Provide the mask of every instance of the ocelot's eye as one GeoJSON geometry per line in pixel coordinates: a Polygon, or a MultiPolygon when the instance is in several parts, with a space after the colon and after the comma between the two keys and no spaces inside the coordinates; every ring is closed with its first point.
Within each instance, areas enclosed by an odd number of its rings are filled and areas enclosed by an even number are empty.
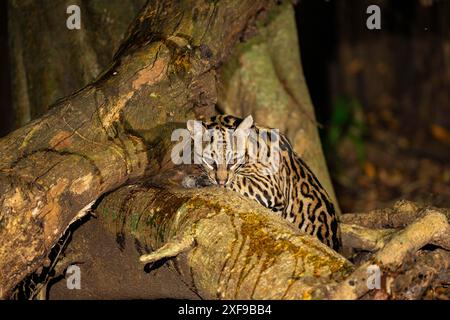
{"type": "Polygon", "coordinates": [[[237,152],[235,155],[234,160],[236,164],[243,164],[245,160],[245,153],[243,152],[237,152]]]}
{"type": "Polygon", "coordinates": [[[236,170],[240,165],[241,167],[242,163],[237,161],[236,162],[230,165],[229,168],[231,170],[236,170]]]}
{"type": "Polygon", "coordinates": [[[214,170],[214,166],[215,162],[213,159],[205,157],[202,157],[202,160],[205,165],[211,170],[214,170]]]}
{"type": "Polygon", "coordinates": [[[230,164],[234,163],[234,156],[233,152],[229,151],[226,154],[226,164],[230,164]]]}
{"type": "Polygon", "coordinates": [[[229,171],[230,170],[235,170],[243,164],[244,164],[245,156],[245,155],[238,152],[233,154],[232,162],[228,164],[229,171]]]}

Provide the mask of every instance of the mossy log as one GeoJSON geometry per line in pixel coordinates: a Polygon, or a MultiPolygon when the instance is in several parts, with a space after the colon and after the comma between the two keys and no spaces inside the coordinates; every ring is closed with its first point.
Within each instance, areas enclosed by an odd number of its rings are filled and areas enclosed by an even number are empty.
{"type": "Polygon", "coordinates": [[[142,268],[145,263],[153,263],[175,257],[175,263],[185,283],[190,283],[197,294],[203,298],[218,299],[324,299],[329,288],[341,281],[353,270],[353,266],[343,257],[313,237],[303,234],[291,224],[280,219],[269,210],[233,192],[217,188],[187,189],[158,189],[140,186],[128,186],[120,189],[104,199],[96,210],[96,214],[109,231],[116,236],[119,246],[138,243],[143,253],[141,257],[142,268]]]}
{"type": "Polygon", "coordinates": [[[57,266],[58,274],[63,274],[68,265],[77,264],[82,268],[83,290],[68,290],[63,280],[50,289],[50,299],[150,299],[156,298],[269,299],[418,299],[431,287],[440,287],[450,265],[448,242],[450,233],[445,209],[420,207],[410,202],[399,202],[392,208],[385,208],[376,221],[375,213],[361,213],[361,218],[377,225],[387,217],[394,222],[389,229],[371,228],[361,225],[342,223],[343,246],[374,253],[354,265],[312,237],[303,234],[265,208],[235,193],[218,188],[182,189],[178,187],[158,188],[142,185],[131,185],[119,189],[104,198],[94,212],[96,218],[75,231],[73,241],[57,266]],[[379,266],[382,276],[382,288],[378,290],[368,288],[369,267],[379,266]],[[426,244],[433,244],[444,249],[421,250],[426,244]],[[411,220],[413,213],[404,214],[412,205],[415,209],[415,219],[411,220]]]}

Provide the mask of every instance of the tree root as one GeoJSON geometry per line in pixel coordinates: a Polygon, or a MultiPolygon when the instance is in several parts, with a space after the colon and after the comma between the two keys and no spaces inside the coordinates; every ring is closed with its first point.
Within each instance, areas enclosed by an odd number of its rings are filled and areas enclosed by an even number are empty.
{"type": "MultiPolygon", "coordinates": [[[[353,224],[369,228],[400,228],[409,225],[422,215],[423,215],[425,207],[413,202],[405,200],[400,200],[394,204],[393,208],[377,209],[367,213],[348,213],[341,216],[341,223],[346,224],[353,224]]],[[[439,208],[438,210],[450,220],[450,209],[439,208]]]]}
{"type": "Polygon", "coordinates": [[[429,252],[424,251],[420,251],[409,259],[406,260],[401,269],[393,275],[388,276],[393,278],[392,280],[391,291],[390,293],[393,299],[400,300],[414,300],[422,298],[428,288],[434,289],[435,286],[439,286],[439,282],[450,283],[450,273],[448,272],[450,265],[450,252],[441,249],[437,249],[429,252]]]}
{"type": "Polygon", "coordinates": [[[354,224],[341,224],[341,229],[343,245],[348,248],[371,251],[376,251],[383,247],[386,243],[387,239],[395,233],[395,229],[372,229],[358,225],[354,224]]]}
{"type": "MultiPolygon", "coordinates": [[[[447,250],[450,239],[450,227],[448,223],[448,213],[447,209],[427,208],[422,208],[411,202],[401,201],[391,209],[379,210],[365,214],[351,215],[344,215],[344,217],[353,216],[355,221],[363,225],[342,223],[341,228],[344,246],[349,248],[366,251],[375,252],[371,258],[361,264],[344,280],[333,286],[324,297],[331,299],[420,299],[429,287],[447,273],[450,263],[450,254],[447,250]],[[383,284],[381,290],[370,290],[368,283],[370,267],[378,266],[382,275],[383,284]],[[442,248],[431,251],[419,250],[429,243],[442,248]],[[389,226],[384,229],[375,229],[367,226],[389,226]],[[403,229],[398,228],[409,223],[407,227],[403,229]]],[[[174,257],[193,248],[195,241],[192,234],[187,232],[180,236],[175,237],[153,253],[141,256],[140,261],[144,263],[151,263],[162,259],[174,257]]],[[[320,290],[326,292],[322,286],[320,290]]]]}
{"type": "MultiPolygon", "coordinates": [[[[359,299],[370,290],[367,282],[370,275],[368,271],[372,265],[376,265],[385,272],[395,271],[403,265],[409,256],[428,244],[434,244],[448,250],[448,243],[450,239],[450,229],[446,210],[430,209],[417,210],[418,207],[408,204],[402,208],[413,208],[418,211],[400,211],[398,206],[392,211],[387,211],[387,214],[381,214],[377,217],[375,213],[361,214],[362,217],[354,218],[361,224],[378,226],[382,225],[395,226],[401,225],[414,216],[419,218],[404,229],[395,233],[391,230],[370,230],[366,228],[352,225],[343,226],[343,233],[347,243],[363,249],[374,250],[381,248],[370,260],[363,263],[344,281],[331,290],[329,299],[359,299]],[[401,217],[396,217],[393,212],[400,212],[401,217]]],[[[393,283],[387,283],[385,291],[390,292],[393,283]]],[[[449,261],[441,265],[446,269],[449,261]]],[[[417,285],[414,291],[418,292],[417,285]]],[[[422,284],[427,285],[428,281],[422,284]]]]}
{"type": "Polygon", "coordinates": [[[152,263],[169,258],[173,258],[173,265],[183,282],[192,284],[193,290],[201,297],[207,299],[324,299],[327,287],[344,279],[353,270],[353,266],[343,257],[323,244],[316,238],[302,233],[291,225],[267,209],[236,193],[217,188],[183,189],[176,188],[166,189],[147,188],[135,186],[120,189],[105,198],[96,209],[99,219],[106,230],[116,235],[123,250],[138,243],[140,248],[148,248],[151,253],[137,256],[140,263],[152,263]]]}
{"type": "Polygon", "coordinates": [[[141,255],[139,261],[145,264],[153,263],[161,260],[174,257],[189,250],[193,248],[195,244],[195,240],[192,234],[186,233],[181,236],[176,237],[170,241],[160,248],[149,254],[141,255]]]}

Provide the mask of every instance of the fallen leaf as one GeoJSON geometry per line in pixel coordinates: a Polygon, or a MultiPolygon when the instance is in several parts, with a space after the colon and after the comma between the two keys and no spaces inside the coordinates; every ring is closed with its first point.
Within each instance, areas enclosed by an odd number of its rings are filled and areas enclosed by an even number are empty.
{"type": "Polygon", "coordinates": [[[367,176],[371,179],[373,179],[376,175],[376,169],[374,165],[370,162],[366,161],[364,165],[364,171],[366,175],[367,176]]]}
{"type": "Polygon", "coordinates": [[[431,133],[434,138],[439,141],[446,144],[450,145],[450,132],[445,128],[441,126],[436,124],[432,124],[431,127],[431,133]]]}

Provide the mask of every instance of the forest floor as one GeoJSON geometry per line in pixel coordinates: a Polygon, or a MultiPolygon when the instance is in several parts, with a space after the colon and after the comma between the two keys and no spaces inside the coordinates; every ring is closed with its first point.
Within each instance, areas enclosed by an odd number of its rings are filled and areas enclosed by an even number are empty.
{"type": "Polygon", "coordinates": [[[364,162],[359,161],[353,144],[349,139],[344,139],[337,147],[339,166],[338,175],[332,175],[338,198],[343,212],[366,212],[373,209],[391,206],[397,200],[404,199],[438,207],[450,208],[450,132],[441,127],[432,127],[427,135],[428,143],[415,143],[414,138],[409,137],[396,130],[388,129],[374,125],[369,127],[369,133],[364,140],[365,158],[364,162]]]}

